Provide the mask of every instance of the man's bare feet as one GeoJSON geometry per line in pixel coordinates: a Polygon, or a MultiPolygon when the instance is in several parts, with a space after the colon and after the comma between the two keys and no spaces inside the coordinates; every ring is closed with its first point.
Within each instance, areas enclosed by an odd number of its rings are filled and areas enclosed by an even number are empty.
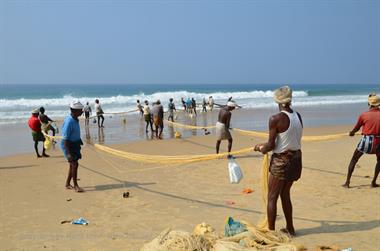
{"type": "Polygon", "coordinates": [[[37,158],[42,158],[42,156],[41,155],[37,155],[37,158]]]}
{"type": "Polygon", "coordinates": [[[372,188],[375,188],[380,186],[380,185],[379,185],[376,183],[372,182],[371,185],[372,188]]]}
{"type": "Polygon", "coordinates": [[[49,155],[45,154],[41,155],[44,157],[51,157],[49,155]]]}
{"type": "Polygon", "coordinates": [[[346,183],[341,186],[345,188],[350,188],[349,185],[350,184],[346,182],[346,183]]]}
{"type": "Polygon", "coordinates": [[[65,188],[69,190],[75,189],[74,188],[74,187],[70,185],[66,185],[65,188]]]}
{"type": "Polygon", "coordinates": [[[81,193],[84,192],[84,189],[80,188],[79,186],[75,186],[74,188],[75,192],[81,193]]]}
{"type": "Polygon", "coordinates": [[[288,236],[294,237],[295,236],[295,232],[294,228],[291,229],[283,228],[279,230],[284,233],[290,235],[288,236]]]}

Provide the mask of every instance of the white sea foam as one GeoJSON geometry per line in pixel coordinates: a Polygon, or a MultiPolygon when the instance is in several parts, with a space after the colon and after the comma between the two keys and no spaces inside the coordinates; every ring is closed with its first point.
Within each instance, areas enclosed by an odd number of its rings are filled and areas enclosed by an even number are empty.
{"type": "MultiPolygon", "coordinates": [[[[66,95],[60,98],[46,99],[28,99],[24,98],[18,99],[0,99],[0,111],[6,108],[16,109],[21,108],[46,106],[49,107],[63,107],[68,105],[73,100],[79,99],[82,102],[87,102],[93,103],[96,98],[99,98],[102,105],[116,105],[135,104],[137,99],[143,100],[156,101],[158,98],[162,101],[169,100],[169,98],[174,98],[178,103],[181,97],[188,98],[194,98],[199,101],[212,95],[215,100],[225,100],[231,96],[236,100],[243,99],[266,98],[273,97],[273,91],[262,91],[240,92],[225,92],[203,93],[199,93],[184,91],[177,91],[175,92],[159,92],[147,95],[143,93],[129,96],[122,96],[122,95],[107,97],[77,97],[70,95],[66,95]]],[[[308,96],[307,92],[303,91],[296,91],[292,94],[296,97],[301,97],[308,96]]]]}
{"type": "MultiPolygon", "coordinates": [[[[25,98],[17,99],[0,99],[0,124],[5,124],[27,120],[30,116],[30,111],[36,107],[44,106],[49,116],[53,118],[61,118],[68,114],[68,105],[72,100],[77,99],[84,103],[88,101],[93,106],[95,98],[99,98],[105,112],[121,112],[136,109],[136,100],[138,99],[143,102],[144,100],[155,101],[159,98],[166,109],[169,98],[174,98],[177,108],[181,107],[180,98],[195,98],[199,104],[203,98],[207,98],[212,95],[216,103],[224,104],[228,98],[232,96],[237,103],[245,108],[262,108],[276,106],[272,99],[273,95],[272,91],[259,91],[241,92],[226,92],[198,93],[185,91],[167,92],[159,92],[147,95],[143,93],[137,95],[123,96],[121,95],[109,97],[78,97],[70,95],[66,95],[60,98],[44,99],[29,99],[25,98]]],[[[367,95],[324,96],[309,96],[307,91],[293,91],[293,104],[296,106],[315,106],[349,104],[353,104],[366,102],[367,95]]]]}

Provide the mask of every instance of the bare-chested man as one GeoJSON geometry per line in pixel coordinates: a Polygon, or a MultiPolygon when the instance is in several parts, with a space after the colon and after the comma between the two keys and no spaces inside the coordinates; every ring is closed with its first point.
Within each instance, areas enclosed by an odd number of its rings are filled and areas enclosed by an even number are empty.
{"type": "Polygon", "coordinates": [[[275,224],[277,212],[277,200],[280,195],[282,204],[286,220],[286,229],[280,229],[285,232],[295,236],[292,213],[292,205],[290,195],[290,190],[294,181],[298,180],[301,176],[302,166],[301,139],[303,130],[303,126],[301,116],[291,108],[292,91],[288,86],[284,86],[275,91],[274,99],[278,103],[280,112],[269,119],[269,138],[267,143],[263,144],[259,144],[255,146],[254,150],[259,151],[265,154],[273,150],[272,157],[270,163],[270,172],[268,192],[268,196],[267,213],[269,230],[275,230],[275,224]]]}
{"type": "Polygon", "coordinates": [[[351,132],[349,132],[349,136],[354,136],[357,131],[362,127],[362,137],[356,149],[355,150],[349,165],[348,168],[348,172],[345,184],[343,184],[343,187],[349,188],[350,180],[356,164],[360,158],[364,153],[369,154],[376,154],[377,159],[377,163],[375,167],[374,176],[371,183],[371,187],[377,187],[379,186],[376,182],[378,175],[380,171],[380,108],[380,97],[375,94],[370,94],[368,98],[368,102],[369,110],[362,113],[358,119],[357,123],[351,132]]]}
{"type": "MultiPolygon", "coordinates": [[[[229,130],[230,129],[231,111],[235,109],[236,105],[235,102],[229,101],[226,106],[222,107],[220,110],[218,117],[218,121],[216,124],[216,137],[217,135],[216,151],[217,155],[219,152],[220,145],[222,140],[228,140],[228,150],[229,154],[231,151],[233,140],[231,134],[229,130]]],[[[230,154],[229,157],[231,157],[230,154]]]]}

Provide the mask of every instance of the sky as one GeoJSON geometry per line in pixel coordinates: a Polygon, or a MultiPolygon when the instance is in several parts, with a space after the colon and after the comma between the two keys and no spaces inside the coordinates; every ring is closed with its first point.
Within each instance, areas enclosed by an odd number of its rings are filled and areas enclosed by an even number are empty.
{"type": "Polygon", "coordinates": [[[302,1],[268,0],[222,0],[218,1],[206,0],[169,0],[163,1],[153,0],[0,0],[0,84],[122,84],[155,83],[175,84],[228,83],[247,83],[270,84],[283,83],[324,84],[333,83],[380,84],[380,1],[374,0],[353,1],[349,0],[306,0],[302,1]]]}

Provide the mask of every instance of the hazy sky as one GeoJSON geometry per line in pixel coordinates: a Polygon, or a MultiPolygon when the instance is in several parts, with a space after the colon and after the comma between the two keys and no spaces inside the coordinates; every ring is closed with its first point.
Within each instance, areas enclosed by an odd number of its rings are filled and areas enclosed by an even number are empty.
{"type": "Polygon", "coordinates": [[[380,1],[372,0],[353,1],[349,0],[335,1],[331,0],[279,1],[264,0],[260,1],[238,0],[213,1],[205,0],[192,1],[124,0],[0,0],[0,83],[228,83],[380,83],[380,1]]]}

